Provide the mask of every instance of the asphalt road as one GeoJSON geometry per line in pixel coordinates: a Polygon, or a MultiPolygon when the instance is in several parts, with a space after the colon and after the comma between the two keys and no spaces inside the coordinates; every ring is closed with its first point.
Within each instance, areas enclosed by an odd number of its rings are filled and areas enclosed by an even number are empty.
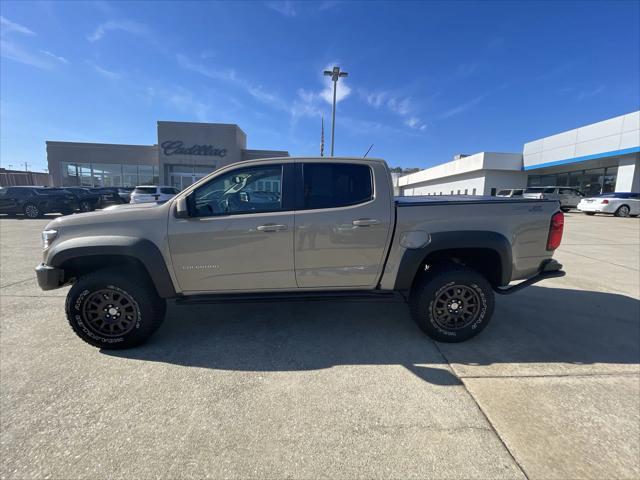
{"type": "Polygon", "coordinates": [[[67,325],[63,311],[65,290],[41,292],[35,284],[33,268],[40,260],[40,231],[48,221],[0,218],[0,478],[331,478],[640,478],[640,220],[567,215],[565,241],[556,256],[568,271],[567,277],[547,281],[512,296],[499,297],[493,321],[478,338],[460,345],[435,344],[415,327],[404,304],[353,302],[266,303],[170,307],[165,323],[149,343],[132,351],[102,352],[79,341],[67,325]]]}

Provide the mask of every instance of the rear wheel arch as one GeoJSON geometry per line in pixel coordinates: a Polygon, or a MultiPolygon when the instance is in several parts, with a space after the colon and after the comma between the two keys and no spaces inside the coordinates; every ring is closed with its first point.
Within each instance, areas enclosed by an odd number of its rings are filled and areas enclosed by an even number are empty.
{"type": "Polygon", "coordinates": [[[471,268],[484,276],[493,287],[506,285],[511,281],[512,258],[512,247],[508,240],[503,235],[496,232],[484,231],[455,231],[432,234],[430,244],[420,249],[410,249],[406,250],[400,262],[395,286],[395,290],[409,291],[426,275],[444,265],[457,264],[471,268]]]}

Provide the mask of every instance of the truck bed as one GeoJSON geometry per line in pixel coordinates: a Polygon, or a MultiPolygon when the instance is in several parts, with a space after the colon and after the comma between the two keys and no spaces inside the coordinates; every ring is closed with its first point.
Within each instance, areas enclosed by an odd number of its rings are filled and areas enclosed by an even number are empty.
{"type": "Polygon", "coordinates": [[[399,207],[410,206],[431,205],[450,204],[448,203],[461,204],[469,204],[486,203],[490,204],[503,203],[522,203],[520,202],[533,203],[546,201],[549,202],[557,202],[557,200],[547,200],[524,198],[513,198],[490,196],[460,195],[434,195],[430,196],[400,196],[394,197],[395,204],[399,207]]]}

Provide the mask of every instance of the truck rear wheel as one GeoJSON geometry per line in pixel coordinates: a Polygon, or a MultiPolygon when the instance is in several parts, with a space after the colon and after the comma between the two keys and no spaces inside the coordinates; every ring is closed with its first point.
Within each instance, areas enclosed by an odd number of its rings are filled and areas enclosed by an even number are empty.
{"type": "Polygon", "coordinates": [[[73,330],[82,340],[96,347],[108,349],[120,349],[129,348],[141,344],[149,338],[161,324],[164,319],[166,308],[166,301],[159,297],[149,282],[140,275],[124,274],[116,270],[105,269],[90,273],[79,278],[69,292],[66,301],[66,312],[68,321],[73,330]]]}
{"type": "Polygon", "coordinates": [[[482,331],[490,321],[494,308],[494,295],[491,285],[483,276],[474,270],[461,265],[451,264],[437,269],[420,280],[411,293],[410,300],[411,313],[418,326],[430,337],[436,341],[452,343],[465,341],[473,337],[482,331]]]}

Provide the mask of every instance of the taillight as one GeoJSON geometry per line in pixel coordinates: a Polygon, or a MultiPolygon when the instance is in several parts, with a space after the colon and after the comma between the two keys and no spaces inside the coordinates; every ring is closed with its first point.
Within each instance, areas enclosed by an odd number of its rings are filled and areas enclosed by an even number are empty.
{"type": "Polygon", "coordinates": [[[603,204],[609,204],[609,200],[608,199],[604,199],[600,202],[603,204]]]}
{"type": "Polygon", "coordinates": [[[546,249],[549,251],[553,251],[559,247],[562,239],[564,223],[564,214],[561,212],[556,212],[551,219],[550,227],[546,249]]]}

